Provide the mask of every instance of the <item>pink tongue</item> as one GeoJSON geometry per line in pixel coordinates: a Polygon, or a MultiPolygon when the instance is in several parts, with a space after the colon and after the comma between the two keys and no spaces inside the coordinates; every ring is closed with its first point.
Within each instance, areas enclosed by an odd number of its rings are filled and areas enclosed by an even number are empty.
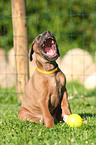
{"type": "Polygon", "coordinates": [[[51,50],[50,47],[46,47],[44,51],[47,53],[48,52],[51,50]]]}
{"type": "Polygon", "coordinates": [[[55,54],[55,53],[52,49],[48,49],[50,50],[46,53],[49,55],[54,56],[55,54]]]}

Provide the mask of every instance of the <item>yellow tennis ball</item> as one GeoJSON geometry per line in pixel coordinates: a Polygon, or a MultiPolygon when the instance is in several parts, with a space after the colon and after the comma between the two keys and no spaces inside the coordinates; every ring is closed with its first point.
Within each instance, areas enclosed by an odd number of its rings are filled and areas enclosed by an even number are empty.
{"type": "Polygon", "coordinates": [[[82,118],[77,114],[71,114],[68,118],[67,120],[67,124],[71,127],[80,127],[82,124],[82,118]]]}

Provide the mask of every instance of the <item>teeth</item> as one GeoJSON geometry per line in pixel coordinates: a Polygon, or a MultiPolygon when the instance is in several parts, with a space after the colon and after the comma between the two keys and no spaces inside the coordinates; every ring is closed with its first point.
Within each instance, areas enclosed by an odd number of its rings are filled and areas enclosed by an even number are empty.
{"type": "Polygon", "coordinates": [[[47,54],[47,55],[51,55],[48,51],[47,54]]]}
{"type": "Polygon", "coordinates": [[[53,39],[52,41],[52,45],[54,43],[53,39]]]}

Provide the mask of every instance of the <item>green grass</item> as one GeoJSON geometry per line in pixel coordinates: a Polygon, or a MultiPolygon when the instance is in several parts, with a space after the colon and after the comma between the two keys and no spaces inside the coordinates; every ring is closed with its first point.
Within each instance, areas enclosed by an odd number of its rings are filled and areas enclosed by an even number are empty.
{"type": "MultiPolygon", "coordinates": [[[[7,90],[7,94],[4,89],[0,89],[0,137],[0,144],[3,145],[7,144],[10,145],[87,145],[85,144],[91,145],[95,145],[96,143],[96,113],[95,102],[96,100],[94,95],[90,97],[91,96],[86,97],[82,97],[77,94],[73,97],[74,98],[69,100],[72,112],[81,115],[83,122],[82,126],[78,128],[72,128],[62,122],[59,123],[54,125],[53,128],[49,129],[44,126],[45,125],[41,126],[38,124],[32,123],[27,121],[23,122],[19,121],[17,116],[20,106],[17,101],[15,93],[15,89],[13,89],[7,90]]],[[[78,93],[81,93],[82,87],[81,85],[74,83],[74,86],[78,93]]],[[[68,84],[68,90],[72,95],[72,84],[68,84]]],[[[88,93],[85,89],[87,96],[89,92],[88,93]]],[[[74,88],[73,90],[73,95],[74,93],[74,88]]]]}

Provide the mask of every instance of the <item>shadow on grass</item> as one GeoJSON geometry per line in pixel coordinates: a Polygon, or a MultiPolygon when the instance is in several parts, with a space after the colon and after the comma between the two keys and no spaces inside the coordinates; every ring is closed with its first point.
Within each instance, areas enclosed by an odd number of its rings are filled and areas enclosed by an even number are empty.
{"type": "Polygon", "coordinates": [[[90,117],[96,117],[96,114],[94,112],[93,114],[89,113],[80,113],[82,114],[78,114],[83,118],[90,117]]]}

